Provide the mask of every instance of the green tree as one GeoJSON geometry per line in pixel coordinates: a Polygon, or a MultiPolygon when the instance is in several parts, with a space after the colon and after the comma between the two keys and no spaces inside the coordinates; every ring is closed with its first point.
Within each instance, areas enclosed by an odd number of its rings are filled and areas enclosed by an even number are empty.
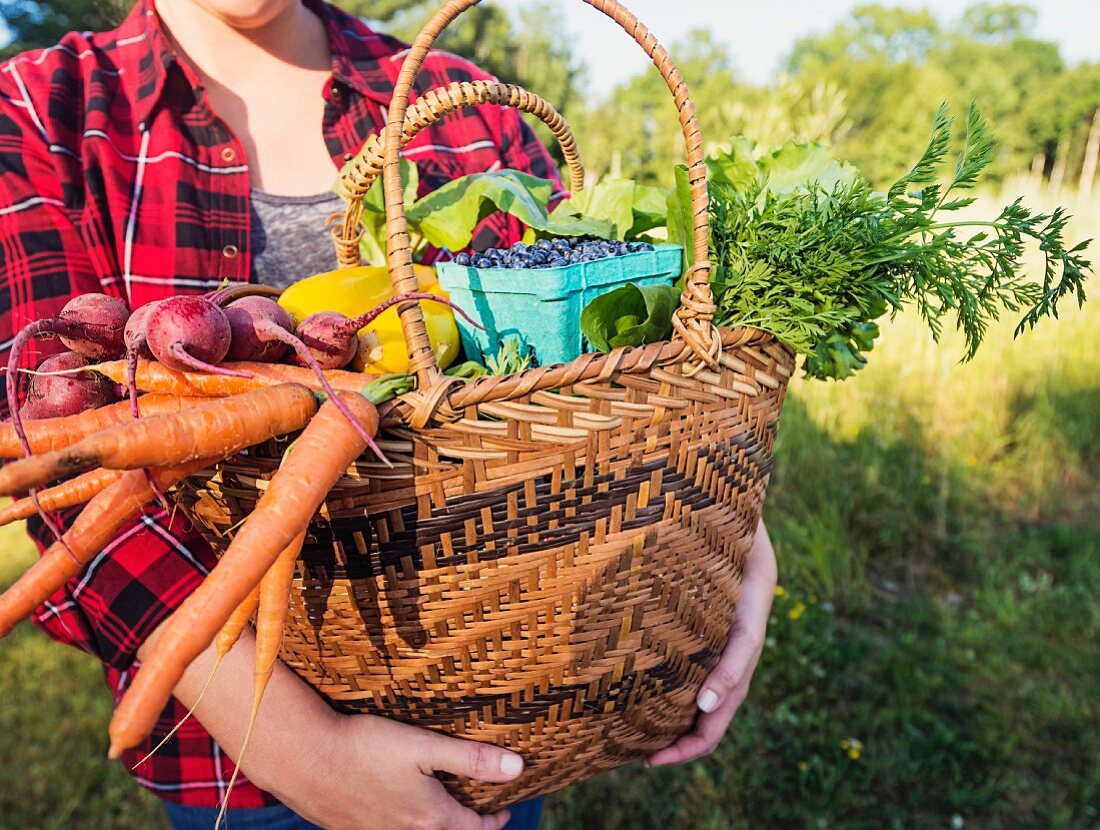
{"type": "MultiPolygon", "coordinates": [[[[623,175],[652,183],[671,184],[672,163],[685,159],[684,144],[673,99],[665,82],[652,66],[614,89],[607,100],[598,103],[587,118],[581,136],[581,146],[589,171],[598,176],[623,175]]],[[[732,134],[743,117],[736,104],[746,88],[738,82],[728,47],[716,41],[710,31],[696,30],[668,48],[687,84],[705,135],[716,140],[723,140],[732,134]]]]}
{"type": "Polygon", "coordinates": [[[65,33],[75,30],[101,30],[110,28],[122,19],[132,4],[130,0],[0,0],[0,14],[11,37],[11,42],[0,51],[0,57],[6,57],[26,50],[56,43],[65,33]]]}
{"type": "Polygon", "coordinates": [[[928,12],[864,5],[830,32],[798,41],[786,63],[789,71],[802,82],[825,79],[843,92],[849,107],[850,127],[838,148],[876,182],[884,182],[901,172],[900,167],[923,141],[931,113],[941,100],[949,100],[958,113],[975,101],[993,125],[998,141],[998,155],[988,174],[996,178],[1027,167],[1044,144],[1058,141],[1057,132],[1047,131],[1042,138],[1036,135],[1035,101],[1059,85],[1066,68],[1056,45],[1029,37],[1038,15],[1033,8],[1024,4],[982,2],[969,7],[954,26],[945,26],[928,12]]]}

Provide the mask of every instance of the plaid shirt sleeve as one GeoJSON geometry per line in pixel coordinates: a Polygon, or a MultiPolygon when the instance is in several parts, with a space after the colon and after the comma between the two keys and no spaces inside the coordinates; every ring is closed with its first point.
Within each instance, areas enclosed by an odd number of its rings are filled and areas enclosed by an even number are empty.
{"type": "MultiPolygon", "coordinates": [[[[96,274],[87,248],[67,209],[62,181],[49,148],[49,137],[14,65],[3,76],[0,88],[0,273],[4,274],[5,290],[0,296],[0,361],[6,364],[13,334],[32,320],[54,316],[74,294],[105,290],[96,274]]],[[[200,582],[210,561],[210,551],[179,516],[171,523],[162,511],[152,510],[132,524],[78,576],[35,612],[35,621],[53,638],[94,654],[109,666],[123,670],[131,665],[142,642],[200,582]]],[[[57,341],[45,340],[26,350],[21,365],[34,366],[45,353],[59,351],[57,341]]],[[[48,540],[40,521],[28,525],[40,546],[48,540]]],[[[64,518],[67,524],[76,514],[72,511],[64,518]]]]}

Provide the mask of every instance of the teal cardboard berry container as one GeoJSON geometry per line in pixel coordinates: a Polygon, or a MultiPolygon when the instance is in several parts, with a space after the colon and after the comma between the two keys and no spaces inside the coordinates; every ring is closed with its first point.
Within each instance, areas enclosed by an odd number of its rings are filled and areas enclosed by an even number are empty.
{"type": "Polygon", "coordinates": [[[538,364],[543,366],[572,361],[584,351],[584,340],[580,327],[581,310],[595,297],[627,283],[640,285],[671,284],[681,276],[683,255],[681,245],[661,244],[651,251],[643,251],[560,267],[539,269],[479,268],[448,262],[437,264],[438,281],[449,297],[486,330],[478,330],[457,314],[456,319],[467,358],[482,359],[495,354],[504,340],[516,336],[533,349],[538,364]]]}

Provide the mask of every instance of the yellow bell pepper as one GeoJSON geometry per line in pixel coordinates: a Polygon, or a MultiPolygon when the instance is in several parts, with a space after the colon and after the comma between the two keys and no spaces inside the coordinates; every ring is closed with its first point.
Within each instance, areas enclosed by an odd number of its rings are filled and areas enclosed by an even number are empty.
{"type": "MultiPolygon", "coordinates": [[[[377,266],[359,266],[314,275],[293,284],[283,291],[278,303],[299,323],[308,315],[320,311],[335,311],[350,317],[360,316],[393,295],[388,269],[377,266]]],[[[353,367],[360,371],[379,374],[408,372],[409,360],[396,306],[384,312],[357,335],[359,344],[353,367]]],[[[421,307],[430,341],[440,368],[446,368],[458,357],[460,340],[453,313],[447,305],[421,300],[421,307]]],[[[419,291],[448,297],[437,281],[435,269],[414,264],[414,272],[418,279],[419,291]]]]}

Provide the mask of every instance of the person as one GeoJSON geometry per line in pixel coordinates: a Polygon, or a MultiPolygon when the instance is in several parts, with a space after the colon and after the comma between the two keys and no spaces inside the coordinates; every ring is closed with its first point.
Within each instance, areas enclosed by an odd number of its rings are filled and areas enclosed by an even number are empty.
{"type": "MultiPolygon", "coordinates": [[[[54,47],[21,54],[0,65],[0,261],[6,289],[0,309],[0,341],[6,351],[13,333],[31,320],[52,316],[75,294],[99,290],[125,299],[132,308],[170,295],[207,291],[225,280],[281,284],[335,265],[321,222],[341,205],[331,193],[336,171],[371,134],[381,132],[405,45],[318,0],[140,0],[125,21],[110,33],[68,35],[54,47]]],[[[432,773],[438,771],[503,782],[521,773],[522,758],[502,749],[444,736],[377,717],[339,715],[281,663],[272,678],[237,786],[229,797],[229,827],[446,828],[461,830],[533,827],[538,823],[538,801],[483,817],[453,801],[432,773]]],[[[34,619],[50,636],[98,656],[116,700],[123,694],[162,623],[213,566],[213,555],[186,520],[151,507],[65,588],[37,611],[34,619]]],[[[247,634],[226,658],[191,718],[152,757],[142,760],[195,703],[214,660],[208,652],[189,669],[149,741],[123,757],[139,782],[164,799],[175,828],[210,827],[241,748],[251,695],[253,641],[247,634]]],[[[762,526],[745,574],[744,594],[728,648],[698,696],[700,715],[692,732],[650,758],[652,765],[686,762],[714,749],[743,699],[761,650],[775,584],[775,558],[762,526]]],[[[405,153],[417,162],[422,193],[467,173],[506,166],[556,180],[551,158],[515,110],[481,107],[460,111],[416,138],[405,153]]],[[[471,64],[443,51],[429,56],[416,87],[421,91],[454,81],[488,77],[471,64]]],[[[512,244],[523,230],[514,220],[496,215],[480,230],[476,246],[512,244]]],[[[59,347],[46,340],[38,355],[59,347]]],[[[41,545],[44,530],[31,522],[41,545]]]]}

